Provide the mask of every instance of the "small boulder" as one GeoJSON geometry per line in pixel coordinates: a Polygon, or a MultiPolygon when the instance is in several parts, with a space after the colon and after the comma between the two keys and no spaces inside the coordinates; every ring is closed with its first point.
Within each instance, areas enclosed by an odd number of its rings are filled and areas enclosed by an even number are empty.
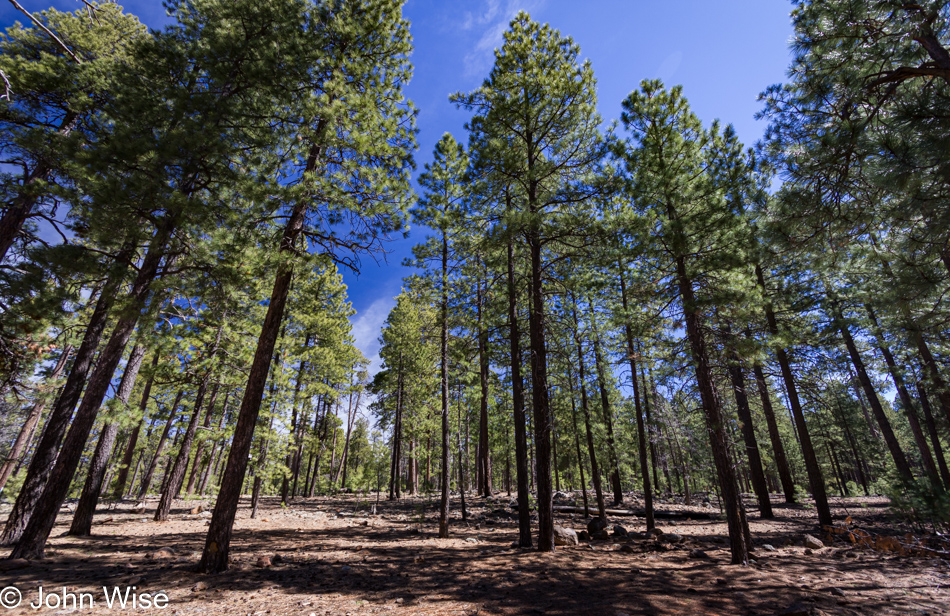
{"type": "Polygon", "coordinates": [[[659,536],[664,534],[664,533],[661,529],[657,528],[654,528],[647,531],[646,530],[647,535],[654,536],[659,536]]]}
{"type": "Polygon", "coordinates": [[[255,563],[255,566],[261,568],[266,568],[272,566],[272,562],[270,557],[266,556],[259,556],[255,563]]]}
{"type": "Polygon", "coordinates": [[[283,563],[285,559],[284,558],[281,554],[276,554],[272,557],[271,558],[271,562],[273,565],[277,565],[283,563]]]}
{"type": "Polygon", "coordinates": [[[465,537],[465,542],[470,543],[476,544],[479,543],[478,539],[474,537],[467,537],[466,539],[465,537]]]}
{"type": "Polygon", "coordinates": [[[658,536],[658,540],[663,543],[676,544],[682,543],[684,541],[684,537],[676,533],[664,533],[658,536]]]}
{"type": "Polygon", "coordinates": [[[634,547],[629,544],[625,544],[620,547],[619,551],[625,553],[635,553],[636,551],[634,547]]]}
{"type": "Polygon", "coordinates": [[[574,546],[579,544],[578,535],[574,530],[558,526],[554,526],[553,530],[554,532],[554,542],[556,546],[574,546]]]}
{"type": "Polygon", "coordinates": [[[626,528],[620,525],[615,525],[613,528],[613,535],[617,537],[625,537],[629,534],[626,528]]]}
{"type": "Polygon", "coordinates": [[[693,559],[709,559],[710,557],[708,553],[701,549],[697,549],[690,550],[689,557],[693,559]]]}
{"type": "Polygon", "coordinates": [[[589,532],[585,530],[581,530],[578,534],[578,541],[589,541],[591,540],[591,536],[589,532]]]}
{"type": "Polygon", "coordinates": [[[174,552],[168,548],[162,548],[150,554],[147,554],[146,557],[155,560],[166,560],[174,558],[174,552]]]}
{"type": "Polygon", "coordinates": [[[597,540],[606,541],[610,539],[610,535],[606,528],[605,528],[596,532],[591,535],[592,539],[597,540]]]}
{"type": "Polygon", "coordinates": [[[825,547],[823,542],[817,538],[806,533],[803,537],[803,545],[807,548],[816,549],[820,549],[825,547]]]}
{"type": "Polygon", "coordinates": [[[199,581],[193,586],[191,590],[194,592],[198,592],[206,590],[208,587],[206,583],[202,581],[199,581]]]}
{"type": "Polygon", "coordinates": [[[606,530],[607,526],[608,526],[606,518],[602,517],[595,517],[590,520],[587,525],[587,530],[592,536],[596,533],[601,530],[606,530]]]}

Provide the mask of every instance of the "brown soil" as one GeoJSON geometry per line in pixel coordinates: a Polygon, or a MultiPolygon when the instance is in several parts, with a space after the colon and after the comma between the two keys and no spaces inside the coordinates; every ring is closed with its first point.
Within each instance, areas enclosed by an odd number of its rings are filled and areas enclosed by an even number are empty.
{"type": "MultiPolygon", "coordinates": [[[[661,529],[685,536],[685,542],[672,546],[641,538],[588,542],[547,554],[510,547],[518,532],[514,515],[492,515],[508,503],[501,495],[494,504],[470,497],[468,524],[460,520],[457,499],[453,499],[452,539],[437,539],[437,498],[414,498],[392,503],[382,500],[375,516],[370,509],[374,502],[343,496],[300,499],[283,509],[276,498],[264,499],[257,519],[251,520],[244,500],[235,525],[231,571],[216,576],[193,573],[205,537],[207,519],[188,512],[202,501],[180,501],[169,523],[152,523],[153,500],[145,512],[131,510],[135,503],[123,503],[97,514],[92,538],[64,537],[71,515],[64,510],[54,530],[47,559],[10,570],[10,563],[0,563],[0,587],[17,586],[25,599],[19,608],[1,611],[12,616],[39,613],[118,613],[105,607],[101,587],[135,585],[139,592],[166,592],[171,601],[165,610],[141,610],[137,613],[236,615],[480,614],[619,615],[660,614],[945,614],[950,613],[950,566],[942,558],[898,555],[854,548],[844,541],[808,553],[802,545],[802,533],[816,533],[814,509],[786,506],[775,500],[776,520],[761,521],[751,512],[756,563],[746,566],[730,565],[725,523],[686,517],[711,510],[659,503],[659,509],[684,515],[678,520],[659,520],[661,529]],[[40,585],[47,592],[90,592],[97,604],[93,610],[30,609],[40,585]],[[709,558],[697,558],[696,549],[704,550],[709,558]]],[[[852,516],[856,524],[885,534],[891,527],[884,499],[835,499],[835,516],[852,516]]],[[[560,515],[558,524],[580,531],[586,526],[582,515],[560,515]]],[[[645,529],[642,518],[612,518],[633,533],[645,529]]]]}

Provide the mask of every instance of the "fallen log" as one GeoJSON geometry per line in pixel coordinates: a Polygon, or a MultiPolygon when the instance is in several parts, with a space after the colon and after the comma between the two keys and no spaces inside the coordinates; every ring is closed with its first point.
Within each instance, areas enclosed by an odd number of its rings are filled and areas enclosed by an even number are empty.
{"type": "MultiPolygon", "coordinates": [[[[674,511],[654,510],[654,517],[658,519],[691,519],[712,520],[719,519],[719,514],[711,512],[694,512],[688,511],[678,512],[674,511]]],[[[629,517],[645,517],[645,510],[604,509],[607,516],[629,517]]],[[[562,513],[585,514],[584,507],[560,505],[553,505],[553,512],[562,513]]],[[[597,511],[596,507],[589,507],[588,510],[595,514],[597,511]]],[[[516,502],[509,507],[516,511],[518,507],[516,502]]]]}

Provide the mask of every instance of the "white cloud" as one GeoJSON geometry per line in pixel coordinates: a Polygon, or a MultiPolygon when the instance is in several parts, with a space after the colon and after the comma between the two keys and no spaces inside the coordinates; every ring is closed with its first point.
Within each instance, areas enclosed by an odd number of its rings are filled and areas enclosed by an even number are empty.
{"type": "Polygon", "coordinates": [[[506,0],[504,8],[501,7],[501,0],[485,0],[485,10],[477,17],[468,12],[461,29],[471,30],[477,27],[482,28],[482,33],[471,52],[467,53],[464,59],[465,77],[485,76],[490,70],[494,60],[494,50],[502,45],[504,34],[511,20],[521,10],[532,12],[538,10],[544,4],[544,0],[506,0]]]}
{"type": "Polygon", "coordinates": [[[379,338],[383,324],[396,302],[394,297],[385,296],[375,300],[364,312],[356,314],[352,321],[352,334],[354,338],[355,344],[370,361],[368,372],[371,379],[380,369],[381,365],[379,338]]]}

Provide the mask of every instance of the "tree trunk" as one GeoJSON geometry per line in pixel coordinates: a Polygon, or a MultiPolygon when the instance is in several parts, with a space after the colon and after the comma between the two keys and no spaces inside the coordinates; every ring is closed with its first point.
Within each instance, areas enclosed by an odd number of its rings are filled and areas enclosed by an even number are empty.
{"type": "Polygon", "coordinates": [[[761,364],[756,361],[753,364],[753,373],[756,383],[771,442],[773,454],[785,497],[786,503],[795,503],[795,485],[791,475],[790,469],[774,412],[767,383],[761,364]]]}
{"type": "Polygon", "coordinates": [[[487,497],[492,495],[488,414],[488,397],[489,393],[488,378],[489,371],[488,356],[488,334],[483,322],[483,304],[485,300],[482,288],[482,283],[480,279],[476,284],[477,288],[476,294],[477,318],[477,341],[479,364],[480,399],[479,414],[479,436],[477,448],[476,471],[477,481],[476,490],[482,496],[487,497]]]}
{"type": "MultiPolygon", "coordinates": [[[[585,517],[590,517],[588,497],[586,481],[584,474],[583,460],[581,450],[579,432],[577,424],[576,402],[572,385],[571,384],[572,378],[568,378],[570,397],[571,395],[572,421],[574,430],[576,453],[582,491],[582,497],[584,506],[583,511],[585,517]]],[[[519,501],[519,517],[520,515],[522,506],[519,501]]]]}
{"type": "MultiPolygon", "coordinates": [[[[186,489],[186,495],[191,495],[194,491],[197,479],[201,472],[203,467],[202,462],[204,455],[205,445],[210,429],[214,411],[214,402],[217,397],[220,383],[216,383],[209,404],[202,427],[205,431],[205,437],[197,444],[191,471],[186,489]]],[[[226,393],[223,408],[226,409],[230,391],[226,393]]]]}
{"type": "MultiPolygon", "coordinates": [[[[828,503],[823,476],[816,457],[797,391],[787,354],[784,347],[776,346],[774,350],[781,369],[791,412],[793,416],[809,480],[809,485],[815,502],[819,520],[819,524],[831,526],[832,522],[832,517],[828,503]]],[[[773,309],[770,303],[766,302],[764,308],[770,333],[773,338],[778,336],[779,332],[773,309]]],[[[767,296],[767,291],[763,274],[760,266],[756,264],[755,271],[758,284],[762,291],[767,296]]]]}
{"type": "Polygon", "coordinates": [[[609,479],[614,495],[613,506],[622,505],[623,495],[619,465],[619,458],[615,447],[612,412],[609,400],[604,363],[600,343],[600,335],[594,317],[594,306],[588,301],[590,312],[590,323],[593,334],[593,347],[595,359],[595,366],[600,394],[602,415],[606,426],[608,462],[610,470],[609,479]]]}
{"type": "Polygon", "coordinates": [[[59,451],[59,447],[69,425],[74,408],[81,395],[107,321],[109,312],[115,300],[119,285],[133,251],[126,246],[117,258],[106,282],[102,287],[66,381],[47,418],[45,426],[29,466],[20,491],[6,522],[0,544],[11,545],[19,541],[43,491],[59,451]]]}
{"type": "MultiPolygon", "coordinates": [[[[93,518],[102,488],[104,475],[110,460],[119,425],[114,419],[103,427],[95,452],[90,462],[84,486],[68,533],[69,535],[84,536],[90,535],[93,518]]],[[[127,404],[146,351],[142,345],[136,345],[131,352],[115,398],[123,405],[127,404]]]]}
{"type": "MultiPolygon", "coordinates": [[[[521,337],[517,311],[517,292],[514,269],[514,252],[513,241],[509,238],[507,245],[507,281],[508,303],[508,322],[510,349],[510,361],[515,442],[515,457],[519,527],[518,545],[527,548],[532,547],[529,504],[529,476],[528,453],[525,410],[524,384],[522,374],[521,337]]],[[[506,192],[506,199],[510,210],[510,194],[506,192]]]]}
{"type": "Polygon", "coordinates": [[[894,462],[899,474],[908,482],[914,478],[908,462],[892,429],[878,397],[874,389],[849,329],[837,304],[833,302],[832,311],[838,327],[857,373],[859,380],[894,462]]]}
{"type": "Polygon", "coordinates": [[[586,385],[585,365],[576,309],[576,304],[572,293],[572,312],[574,323],[574,340],[578,356],[579,380],[581,399],[581,408],[584,418],[587,444],[591,465],[591,474],[596,496],[599,517],[604,518],[606,509],[599,467],[597,461],[590,419],[589,406],[586,385]]]}
{"type": "Polygon", "coordinates": [[[174,215],[170,215],[159,226],[152,239],[127,297],[127,304],[115,326],[108,342],[102,351],[89,379],[82,399],[49,477],[48,481],[23,534],[12,553],[11,558],[35,559],[44,557],[46,542],[55,522],[56,516],[68,492],[69,486],[81,459],[85,444],[94,425],[97,414],[125,348],[145,307],[152,284],[158,274],[159,267],[163,259],[166,247],[176,223],[174,215]]]}
{"type": "Polygon", "coordinates": [[[142,416],[130,435],[122,461],[119,467],[113,491],[113,500],[119,500],[124,497],[129,469],[131,465],[142,427],[146,421],[145,415],[154,379],[154,371],[158,364],[161,356],[160,352],[156,349],[151,366],[152,370],[149,374],[144,387],[139,407],[142,416]]]}
{"type": "MultiPolygon", "coordinates": [[[[169,475],[168,480],[162,492],[153,519],[162,522],[167,521],[174,500],[180,492],[189,458],[191,446],[195,437],[206,392],[212,376],[212,367],[209,367],[198,388],[193,406],[193,412],[169,475]]],[[[218,391],[216,386],[209,402],[207,413],[210,414],[213,409],[214,397],[218,391]]],[[[212,359],[216,351],[217,343],[220,339],[222,328],[218,328],[218,340],[210,354],[212,359]]]]}
{"type": "Polygon", "coordinates": [[[751,477],[752,488],[756,495],[760,512],[760,517],[764,519],[770,519],[774,517],[771,506],[769,493],[755,434],[753,419],[747,396],[745,380],[740,363],[740,359],[731,341],[731,334],[728,323],[725,327],[725,334],[728,339],[724,341],[727,348],[727,368],[737,406],[737,411],[751,477]]]}
{"type": "Polygon", "coordinates": [[[144,499],[150,488],[154,473],[160,460],[166,442],[176,419],[177,409],[184,394],[184,390],[179,390],[169,412],[169,415],[153,456],[147,469],[140,486],[138,499],[144,499]]]}
{"type": "MultiPolygon", "coordinates": [[[[630,367],[637,425],[639,457],[642,479],[642,486],[644,497],[645,519],[647,531],[655,528],[652,487],[648,465],[648,454],[645,425],[641,405],[641,399],[639,390],[636,355],[634,351],[633,336],[631,326],[626,320],[629,316],[625,316],[624,328],[627,347],[627,354],[630,367]]],[[[629,311],[624,274],[624,267],[621,262],[618,266],[622,305],[625,315],[629,311]]]]}
{"type": "Polygon", "coordinates": [[[875,314],[870,305],[866,305],[865,307],[877,338],[878,348],[884,358],[899,397],[904,407],[906,416],[910,425],[924,468],[934,485],[940,484],[940,476],[921,426],[915,407],[904,382],[903,377],[890,350],[887,345],[875,314]]]}
{"type": "Polygon", "coordinates": [[[714,387],[700,314],[696,304],[691,280],[687,275],[685,257],[676,258],[677,279],[685,317],[687,335],[692,353],[698,386],[705,414],[710,443],[719,481],[719,485],[724,502],[731,546],[732,564],[743,564],[748,562],[751,545],[749,532],[734,472],[729,459],[728,446],[719,397],[714,387]]]}
{"type": "MultiPolygon", "coordinates": [[[[25,452],[38,424],[46,405],[46,396],[41,394],[32,407],[15,441],[0,468],[0,493],[11,475],[14,469],[18,467],[21,456],[25,452]]],[[[47,386],[59,378],[73,349],[72,345],[67,345],[63,350],[58,360],[46,382],[47,386]]]]}
{"type": "Polygon", "coordinates": [[[950,475],[944,455],[943,448],[939,438],[935,421],[927,394],[921,382],[917,381],[916,387],[923,411],[928,432],[943,482],[946,488],[950,489],[950,475]]]}
{"type": "Polygon", "coordinates": [[[448,538],[450,502],[450,491],[449,408],[448,337],[448,245],[447,232],[443,229],[442,233],[441,256],[441,273],[440,338],[440,400],[441,430],[441,458],[439,524],[438,537],[443,538],[448,538]]]}
{"type": "MultiPolygon", "coordinates": [[[[283,318],[287,299],[293,277],[293,263],[283,259],[277,270],[270,299],[246,385],[220,490],[212,516],[205,545],[198,570],[207,573],[222,572],[228,569],[230,539],[247,466],[247,462],[271,361],[283,318]]],[[[279,249],[283,256],[292,254],[297,237],[302,233],[307,206],[302,202],[295,206],[283,234],[279,249]]],[[[307,171],[313,171],[320,149],[315,147],[311,151],[307,166],[307,171]]]]}

